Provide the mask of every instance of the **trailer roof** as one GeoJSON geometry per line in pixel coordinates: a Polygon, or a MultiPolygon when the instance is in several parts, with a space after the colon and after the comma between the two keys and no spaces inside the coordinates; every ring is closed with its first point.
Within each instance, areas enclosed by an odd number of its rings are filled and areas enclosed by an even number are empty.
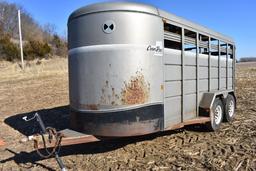
{"type": "Polygon", "coordinates": [[[174,23],[174,25],[176,24],[179,26],[184,26],[185,28],[193,30],[205,35],[212,36],[210,37],[215,38],[228,43],[234,44],[234,42],[232,38],[228,36],[222,34],[218,32],[212,30],[206,27],[177,16],[168,12],[159,9],[153,6],[139,3],[125,2],[107,2],[103,3],[98,3],[90,5],[80,8],[72,13],[69,17],[68,22],[80,16],[92,13],[111,11],[131,11],[135,12],[146,13],[159,16],[174,23]]]}
{"type": "Polygon", "coordinates": [[[157,15],[159,14],[158,11],[158,9],[152,6],[144,4],[139,3],[125,2],[106,2],[102,3],[97,3],[80,8],[75,11],[70,15],[69,20],[69,21],[82,15],[88,14],[90,13],[94,13],[108,11],[130,11],[146,13],[157,15]]]}

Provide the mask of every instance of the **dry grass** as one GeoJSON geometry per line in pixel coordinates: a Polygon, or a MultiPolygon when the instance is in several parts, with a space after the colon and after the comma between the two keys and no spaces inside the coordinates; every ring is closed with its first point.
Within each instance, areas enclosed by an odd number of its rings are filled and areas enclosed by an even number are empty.
{"type": "Polygon", "coordinates": [[[0,74],[0,82],[11,81],[16,81],[24,79],[36,79],[40,77],[43,77],[53,75],[60,75],[67,74],[68,67],[67,66],[67,58],[61,58],[55,57],[55,58],[47,60],[46,59],[29,61],[25,61],[25,68],[23,71],[21,68],[21,63],[14,63],[3,61],[0,62],[0,74]]]}

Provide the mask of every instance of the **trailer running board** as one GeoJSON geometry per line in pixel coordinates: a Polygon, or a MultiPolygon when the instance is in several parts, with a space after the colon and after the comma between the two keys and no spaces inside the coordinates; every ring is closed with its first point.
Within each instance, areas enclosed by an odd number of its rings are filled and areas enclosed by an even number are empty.
{"type": "MultiPolygon", "coordinates": [[[[60,144],[60,146],[66,146],[79,144],[95,142],[103,140],[91,135],[84,134],[73,130],[67,129],[65,129],[58,132],[61,136],[62,138],[60,144]]],[[[45,148],[42,136],[45,138],[43,139],[48,139],[48,134],[41,135],[39,134],[35,134],[22,139],[21,142],[25,142],[32,141],[37,144],[39,150],[45,148]]],[[[56,142],[56,141],[54,138],[51,142],[47,142],[47,148],[51,148],[55,146],[56,142]]]]}
{"type": "Polygon", "coordinates": [[[176,124],[166,128],[165,130],[172,130],[182,128],[185,126],[189,125],[198,124],[204,124],[208,122],[210,122],[210,117],[199,117],[197,118],[188,120],[178,124],[176,124]]]}

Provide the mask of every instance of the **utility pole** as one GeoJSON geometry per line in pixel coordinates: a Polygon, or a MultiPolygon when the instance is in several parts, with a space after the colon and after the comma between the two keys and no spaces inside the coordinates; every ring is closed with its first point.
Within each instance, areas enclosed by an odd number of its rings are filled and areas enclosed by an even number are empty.
{"type": "Polygon", "coordinates": [[[23,49],[22,38],[21,27],[21,23],[20,10],[18,10],[18,18],[19,32],[20,46],[21,61],[22,66],[22,70],[24,70],[24,66],[23,53],[23,49]]]}

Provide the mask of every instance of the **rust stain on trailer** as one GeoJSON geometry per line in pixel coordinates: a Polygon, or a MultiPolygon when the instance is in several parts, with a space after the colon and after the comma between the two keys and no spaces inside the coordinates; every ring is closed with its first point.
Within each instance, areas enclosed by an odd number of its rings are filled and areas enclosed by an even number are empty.
{"type": "Polygon", "coordinates": [[[76,105],[76,108],[78,108],[90,110],[99,110],[99,104],[86,104],[76,103],[75,107],[76,105]]]}
{"type": "Polygon", "coordinates": [[[164,85],[162,83],[160,87],[161,91],[165,90],[164,89],[164,85]]]}
{"type": "Polygon", "coordinates": [[[87,109],[92,110],[99,110],[98,107],[98,105],[96,104],[89,104],[85,105],[87,109]]]}
{"type": "Polygon", "coordinates": [[[108,80],[107,81],[106,79],[105,84],[101,90],[101,94],[99,103],[101,104],[108,105],[113,105],[111,106],[119,105],[120,103],[119,96],[116,92],[115,88],[110,84],[108,80]]]}
{"type": "Polygon", "coordinates": [[[105,80],[104,84],[101,90],[101,94],[99,102],[99,104],[109,105],[113,106],[122,105],[143,104],[149,100],[150,92],[150,83],[146,82],[146,81],[143,74],[139,71],[137,71],[135,75],[130,78],[129,81],[123,81],[124,85],[122,89],[120,90],[116,90],[116,86],[115,88],[108,80],[105,80]]]}
{"type": "Polygon", "coordinates": [[[121,98],[122,104],[130,105],[135,104],[142,104],[148,101],[150,92],[150,84],[146,82],[144,77],[142,73],[138,72],[136,72],[136,76],[132,76],[129,82],[124,82],[124,87],[121,92],[121,98]]]}

